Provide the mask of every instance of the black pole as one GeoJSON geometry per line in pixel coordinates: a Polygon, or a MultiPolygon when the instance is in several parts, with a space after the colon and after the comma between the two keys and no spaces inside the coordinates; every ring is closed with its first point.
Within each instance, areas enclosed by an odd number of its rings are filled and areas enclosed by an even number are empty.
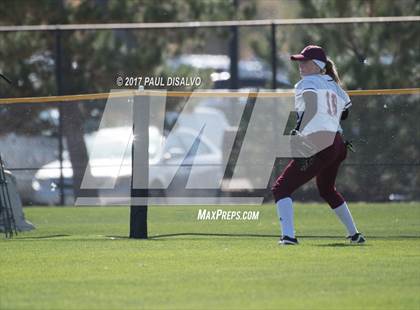
{"type": "MultiPolygon", "coordinates": [[[[60,205],[63,206],[65,202],[64,180],[63,171],[63,118],[62,103],[59,103],[58,106],[59,117],[58,122],[58,152],[60,171],[59,185],[60,195],[60,205]]],[[[61,31],[56,29],[55,34],[55,67],[56,89],[57,95],[63,95],[62,70],[62,56],[61,35],[61,31]]]]}
{"type": "Polygon", "coordinates": [[[131,189],[131,196],[132,202],[130,208],[130,228],[129,237],[135,239],[148,239],[147,216],[148,207],[147,205],[149,174],[149,156],[148,152],[149,142],[149,124],[150,104],[148,96],[135,96],[133,103],[133,133],[134,137],[132,145],[132,166],[131,189]],[[137,198],[141,201],[136,201],[137,198]]]}
{"type": "MultiPolygon", "coordinates": [[[[230,67],[230,89],[237,89],[239,88],[238,77],[238,40],[239,42],[238,35],[238,26],[231,26],[230,29],[231,29],[231,33],[229,45],[230,67]]],[[[238,3],[238,0],[233,0],[233,4],[235,12],[235,14],[239,7],[238,3]]]]}
{"type": "Polygon", "coordinates": [[[273,22],[271,25],[271,44],[272,72],[272,89],[276,89],[277,87],[277,56],[276,37],[276,26],[273,22]]]}
{"type": "Polygon", "coordinates": [[[238,81],[238,27],[236,26],[232,26],[231,28],[230,51],[230,89],[238,89],[239,84],[238,81]]]}
{"type": "Polygon", "coordinates": [[[133,239],[148,239],[147,216],[148,209],[147,205],[142,206],[138,205],[131,205],[130,210],[130,230],[129,237],[133,239]]]}

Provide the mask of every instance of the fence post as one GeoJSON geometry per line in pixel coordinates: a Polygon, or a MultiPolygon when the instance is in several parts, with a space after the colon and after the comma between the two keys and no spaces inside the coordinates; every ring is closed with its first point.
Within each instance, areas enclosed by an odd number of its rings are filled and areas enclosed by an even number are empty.
{"type": "MultiPolygon", "coordinates": [[[[60,171],[59,187],[60,191],[60,205],[63,206],[65,202],[64,182],[63,169],[63,118],[62,103],[59,103],[58,106],[59,117],[58,124],[58,152],[60,171]]],[[[55,32],[55,71],[56,89],[57,95],[63,95],[62,71],[62,53],[61,36],[61,32],[58,28],[55,32]]]]}
{"type": "Polygon", "coordinates": [[[272,74],[272,89],[276,90],[277,86],[277,55],[276,36],[276,26],[273,22],[271,25],[271,54],[272,74]]]}
{"type": "Polygon", "coordinates": [[[130,228],[129,237],[135,239],[148,239],[147,217],[148,205],[147,207],[148,195],[149,173],[149,153],[148,155],[149,142],[150,100],[148,96],[138,96],[134,95],[133,106],[133,131],[132,154],[131,200],[130,211],[130,228]]]}
{"type": "MultiPolygon", "coordinates": [[[[229,44],[230,69],[230,89],[237,89],[239,88],[238,77],[238,40],[239,42],[238,33],[238,27],[237,25],[229,27],[231,28],[231,32],[229,44]]],[[[236,13],[238,11],[239,5],[238,0],[233,0],[233,5],[236,13]]]]}
{"type": "Polygon", "coordinates": [[[238,89],[239,84],[238,81],[238,26],[231,26],[231,36],[229,44],[230,67],[230,89],[238,89]]]}

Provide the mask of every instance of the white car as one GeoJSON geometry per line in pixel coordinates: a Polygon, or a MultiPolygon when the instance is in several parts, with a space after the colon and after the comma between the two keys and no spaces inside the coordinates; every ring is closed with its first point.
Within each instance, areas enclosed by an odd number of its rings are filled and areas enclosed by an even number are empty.
{"type": "MultiPolygon", "coordinates": [[[[223,172],[221,168],[222,156],[221,150],[207,138],[198,134],[195,130],[187,127],[180,127],[172,132],[169,139],[164,138],[156,127],[149,127],[149,185],[165,194],[169,194],[166,185],[170,184],[169,191],[176,191],[184,189],[186,185],[181,181],[189,178],[190,182],[199,182],[204,179],[211,183],[221,179],[223,172]],[[198,146],[194,153],[191,144],[198,146]],[[194,173],[191,173],[191,166],[194,162],[194,173]],[[172,182],[174,174],[176,176],[172,182]]],[[[130,196],[132,163],[131,159],[131,149],[132,137],[127,140],[127,132],[131,132],[131,128],[124,127],[102,129],[95,133],[86,135],[85,140],[90,158],[89,164],[91,169],[91,173],[95,184],[99,184],[98,197],[121,197],[120,203],[128,203],[130,196]],[[104,188],[103,184],[115,184],[114,189],[104,188]],[[125,145],[125,149],[121,150],[121,145],[125,145]]],[[[38,204],[56,205],[60,203],[60,162],[56,160],[44,166],[36,172],[32,182],[32,187],[35,193],[33,203],[38,204]]],[[[67,152],[64,155],[63,168],[65,204],[74,204],[73,183],[73,170],[67,152]]]]}

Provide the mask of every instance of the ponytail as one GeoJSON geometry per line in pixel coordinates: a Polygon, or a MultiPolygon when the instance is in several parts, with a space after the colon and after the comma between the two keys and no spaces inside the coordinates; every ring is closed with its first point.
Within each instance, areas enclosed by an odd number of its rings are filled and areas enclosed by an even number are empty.
{"type": "Polygon", "coordinates": [[[327,61],[325,69],[325,73],[331,77],[337,84],[341,84],[341,82],[334,63],[330,58],[327,58],[327,61]]]}

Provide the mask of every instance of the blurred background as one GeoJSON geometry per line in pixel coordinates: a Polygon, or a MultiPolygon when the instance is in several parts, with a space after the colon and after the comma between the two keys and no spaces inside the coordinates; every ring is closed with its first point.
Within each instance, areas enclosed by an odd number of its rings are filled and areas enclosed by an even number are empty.
{"type": "MultiPolygon", "coordinates": [[[[335,62],[345,89],[352,90],[418,88],[420,79],[420,21],[362,23],[268,25],[174,27],[154,29],[96,29],[68,30],[60,28],[32,31],[1,26],[121,23],[151,23],[312,18],[397,16],[420,16],[420,2],[415,0],[360,0],[339,1],[307,0],[303,1],[283,0],[213,0],[120,1],[108,0],[87,1],[79,0],[33,0],[19,1],[5,0],[0,2],[0,70],[13,84],[0,80],[0,98],[72,95],[107,92],[116,88],[116,77],[161,76],[201,77],[201,89],[291,89],[299,79],[298,69],[289,60],[290,54],[299,52],[308,44],[321,45],[335,62]]],[[[0,105],[0,151],[7,167],[16,177],[21,197],[25,205],[51,204],[71,204],[87,165],[90,139],[97,133],[107,99],[93,99],[61,103],[25,103],[0,105]]],[[[420,97],[418,93],[406,95],[354,96],[350,118],[343,125],[346,137],[354,142],[356,153],[350,153],[339,175],[338,186],[349,201],[403,201],[420,199],[420,122],[420,97]]],[[[213,117],[229,128],[231,124],[225,110],[232,105],[246,105],[245,101],[239,98],[231,102],[206,100],[198,104],[200,117],[213,117]]],[[[165,131],[171,129],[187,98],[168,98],[165,119],[165,131]]],[[[320,199],[312,182],[297,192],[297,199],[308,201],[320,199]]],[[[286,161],[280,159],[274,167],[272,179],[280,172],[286,161]]],[[[217,141],[209,141],[209,149],[224,147],[217,141]]],[[[168,90],[191,90],[197,87],[169,87],[168,90]]],[[[271,150],[252,149],[255,154],[271,150]]],[[[189,138],[181,133],[180,140],[189,138]]],[[[114,137],[121,128],[115,128],[114,137]]],[[[267,189],[266,200],[271,199],[267,189]]],[[[165,132],[155,133],[164,137],[165,132]]]]}

